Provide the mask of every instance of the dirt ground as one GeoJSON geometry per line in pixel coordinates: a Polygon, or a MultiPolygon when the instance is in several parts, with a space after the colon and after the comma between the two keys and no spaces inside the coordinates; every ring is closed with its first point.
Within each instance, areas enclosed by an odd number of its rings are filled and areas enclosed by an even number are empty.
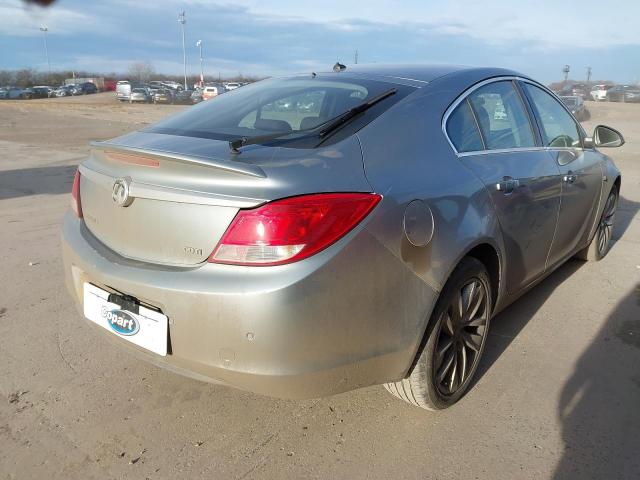
{"type": "Polygon", "coordinates": [[[569,262],[495,319],[475,386],[456,407],[437,414],[419,410],[394,398],[378,386],[317,400],[287,402],[187,379],[139,361],[112,345],[81,319],[64,288],[59,239],[62,214],[67,207],[74,169],[88,152],[88,141],[107,139],[155,121],[184,107],[118,104],[110,93],[69,99],[0,102],[0,460],[0,479],[102,479],[251,478],[564,479],[636,479],[640,477],[640,318],[638,283],[640,266],[640,105],[588,102],[593,118],[584,125],[590,130],[600,122],[620,129],[628,139],[624,148],[608,150],[623,172],[622,195],[612,250],[602,263],[569,262]]]}

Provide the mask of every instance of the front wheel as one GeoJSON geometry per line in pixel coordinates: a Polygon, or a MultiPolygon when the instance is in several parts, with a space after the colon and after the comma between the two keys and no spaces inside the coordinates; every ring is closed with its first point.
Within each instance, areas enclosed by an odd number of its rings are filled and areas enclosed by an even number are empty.
{"type": "Polygon", "coordinates": [[[599,223],[595,234],[589,245],[575,255],[577,258],[588,261],[598,261],[605,257],[611,248],[611,242],[615,217],[619,196],[618,186],[614,186],[611,191],[608,197],[599,223]]]}
{"type": "Polygon", "coordinates": [[[394,395],[414,405],[430,410],[438,410],[446,408],[457,402],[466,392],[477,369],[484,348],[489,326],[492,307],[492,298],[491,285],[487,271],[483,264],[475,258],[466,257],[456,268],[442,291],[428,324],[422,348],[416,363],[408,377],[396,382],[385,384],[385,388],[394,395]]]}

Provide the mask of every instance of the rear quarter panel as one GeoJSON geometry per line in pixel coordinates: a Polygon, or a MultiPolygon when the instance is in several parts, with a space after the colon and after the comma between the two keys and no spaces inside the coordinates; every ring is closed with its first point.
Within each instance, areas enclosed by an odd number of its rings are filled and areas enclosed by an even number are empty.
{"type": "MultiPolygon", "coordinates": [[[[361,141],[366,174],[375,191],[385,196],[376,216],[367,227],[373,236],[408,269],[439,293],[452,271],[464,255],[475,246],[482,243],[490,243],[500,254],[503,250],[502,238],[492,202],[481,181],[458,160],[442,131],[441,122],[447,108],[468,86],[487,77],[480,72],[474,76],[456,75],[452,78],[441,77],[408,97],[373,122],[358,134],[361,141]],[[434,223],[434,234],[430,243],[424,247],[413,246],[403,233],[403,218],[406,205],[414,199],[422,200],[428,204],[432,212],[434,223]]],[[[424,317],[424,329],[431,312],[413,312],[424,317]]],[[[410,306],[414,300],[406,296],[405,303],[410,306]]],[[[404,296],[406,292],[396,291],[389,294],[404,296]]],[[[501,270],[505,264],[500,257],[501,270]]]]}

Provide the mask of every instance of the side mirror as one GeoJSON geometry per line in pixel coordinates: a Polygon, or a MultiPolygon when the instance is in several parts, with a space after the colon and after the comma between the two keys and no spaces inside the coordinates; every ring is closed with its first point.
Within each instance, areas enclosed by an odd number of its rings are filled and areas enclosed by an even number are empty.
{"type": "Polygon", "coordinates": [[[592,140],[593,145],[596,147],[618,147],[623,146],[625,142],[624,138],[621,133],[614,129],[603,125],[596,126],[592,140]]]}

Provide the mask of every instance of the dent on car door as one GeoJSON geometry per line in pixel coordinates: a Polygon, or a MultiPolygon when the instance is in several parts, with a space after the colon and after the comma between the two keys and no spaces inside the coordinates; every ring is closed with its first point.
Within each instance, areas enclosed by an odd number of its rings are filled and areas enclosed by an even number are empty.
{"type": "Polygon", "coordinates": [[[521,95],[512,80],[503,80],[489,83],[476,89],[453,110],[447,121],[447,132],[463,163],[481,179],[491,196],[501,228],[506,252],[506,286],[509,293],[517,292],[543,273],[555,229],[559,207],[561,191],[558,168],[552,158],[541,148],[521,95]]]}
{"type": "Polygon", "coordinates": [[[601,155],[593,149],[582,149],[582,130],[558,100],[539,87],[525,82],[523,87],[535,113],[544,146],[548,148],[548,154],[558,166],[562,189],[562,198],[557,227],[547,264],[551,266],[561,261],[586,244],[596,216],[601,192],[603,175],[601,155]]]}

